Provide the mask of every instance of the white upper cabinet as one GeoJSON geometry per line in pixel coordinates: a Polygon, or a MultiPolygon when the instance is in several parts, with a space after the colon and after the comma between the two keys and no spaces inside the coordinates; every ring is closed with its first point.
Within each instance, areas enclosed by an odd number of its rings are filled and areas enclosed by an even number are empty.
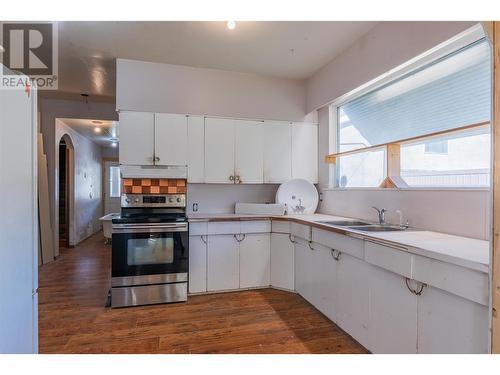
{"type": "Polygon", "coordinates": [[[318,126],[313,124],[292,123],[292,178],[302,178],[314,183],[318,183],[318,126]]]}
{"type": "Polygon", "coordinates": [[[234,135],[234,120],[229,119],[207,118],[205,120],[205,182],[210,183],[234,183],[234,165],[235,159],[234,144],[235,140],[234,135]]]}
{"type": "Polygon", "coordinates": [[[156,113],[155,116],[155,165],[167,165],[186,166],[187,164],[188,152],[188,140],[187,119],[187,115],[160,113],[156,113]]]}
{"type": "Polygon", "coordinates": [[[235,183],[263,183],[263,123],[255,121],[235,120],[234,124],[235,126],[235,183]]]}
{"type": "Polygon", "coordinates": [[[204,125],[204,117],[200,116],[187,116],[187,123],[188,145],[188,182],[195,183],[203,183],[204,181],[205,160],[204,147],[204,138],[205,134],[204,125]]]}
{"type": "Polygon", "coordinates": [[[264,162],[264,169],[263,173],[264,177],[264,183],[282,183],[291,179],[292,173],[291,148],[291,124],[287,122],[271,121],[264,121],[264,162]]]}
{"type": "Polygon", "coordinates": [[[119,155],[120,164],[127,165],[153,165],[154,151],[154,114],[145,112],[120,112],[119,117],[120,142],[119,155]]]}

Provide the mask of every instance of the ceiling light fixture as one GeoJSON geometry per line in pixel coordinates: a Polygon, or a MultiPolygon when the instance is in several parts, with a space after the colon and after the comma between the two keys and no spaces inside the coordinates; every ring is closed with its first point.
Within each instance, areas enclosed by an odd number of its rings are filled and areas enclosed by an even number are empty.
{"type": "Polygon", "coordinates": [[[112,142],[111,145],[111,147],[117,147],[118,143],[117,145],[117,142],[112,142]]]}
{"type": "Polygon", "coordinates": [[[236,22],[234,21],[228,21],[227,24],[227,28],[230,30],[234,30],[236,26],[236,22]]]}
{"type": "Polygon", "coordinates": [[[95,124],[103,124],[103,122],[98,120],[92,120],[91,122],[95,124]]]}
{"type": "Polygon", "coordinates": [[[95,133],[101,133],[102,131],[103,130],[99,127],[95,127],[94,130],[95,133]]]}

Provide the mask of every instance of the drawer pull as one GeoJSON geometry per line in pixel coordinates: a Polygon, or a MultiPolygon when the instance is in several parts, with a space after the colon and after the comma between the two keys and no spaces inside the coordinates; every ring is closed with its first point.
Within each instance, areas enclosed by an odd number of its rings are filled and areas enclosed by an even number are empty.
{"type": "Polygon", "coordinates": [[[297,242],[293,239],[292,238],[292,234],[289,234],[289,239],[291,243],[295,244],[297,242]]]}
{"type": "Polygon", "coordinates": [[[331,254],[333,258],[335,261],[339,261],[340,260],[341,252],[339,250],[331,249],[331,254]]]}
{"type": "Polygon", "coordinates": [[[200,237],[202,241],[206,246],[207,243],[207,236],[205,235],[201,235],[200,237]]]}
{"type": "Polygon", "coordinates": [[[312,247],[311,243],[312,245],[312,241],[310,241],[309,240],[308,245],[311,251],[312,249],[313,251],[316,250],[312,247]]]}
{"type": "Polygon", "coordinates": [[[241,242],[244,240],[245,240],[246,236],[246,234],[238,235],[234,234],[236,235],[233,235],[236,241],[240,243],[241,242]],[[240,240],[238,236],[242,236],[240,240]]]}
{"type": "Polygon", "coordinates": [[[421,285],[420,286],[419,288],[415,290],[411,288],[409,284],[410,280],[407,276],[405,279],[405,283],[409,291],[414,294],[418,296],[420,296],[422,293],[425,287],[427,287],[427,284],[420,282],[416,282],[421,285]]]}

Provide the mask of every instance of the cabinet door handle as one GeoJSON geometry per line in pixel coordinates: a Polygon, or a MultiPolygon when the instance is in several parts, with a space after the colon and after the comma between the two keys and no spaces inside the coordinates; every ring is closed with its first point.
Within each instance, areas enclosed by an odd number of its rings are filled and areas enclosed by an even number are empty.
{"type": "Polygon", "coordinates": [[[232,174],[230,177],[229,175],[229,180],[232,181],[234,181],[234,177],[232,174]]]}
{"type": "Polygon", "coordinates": [[[335,261],[339,261],[340,260],[341,252],[339,250],[331,249],[331,255],[335,261]]]}
{"type": "Polygon", "coordinates": [[[154,159],[154,161],[159,162],[160,160],[161,159],[157,156],[155,156],[154,159]]]}
{"type": "Polygon", "coordinates": [[[311,246],[312,241],[310,241],[309,240],[308,245],[311,251],[312,249],[314,251],[315,250],[312,246],[312,244],[311,246]]]}
{"type": "Polygon", "coordinates": [[[243,183],[242,182],[239,175],[236,175],[235,178],[235,182],[239,184],[243,183]]]}
{"type": "Polygon", "coordinates": [[[293,239],[292,238],[292,234],[289,234],[289,239],[291,243],[295,244],[297,242],[293,239]]]}
{"type": "Polygon", "coordinates": [[[202,241],[206,246],[207,243],[207,236],[205,235],[201,235],[200,237],[202,241]]]}
{"type": "Polygon", "coordinates": [[[234,234],[233,237],[234,237],[236,241],[240,243],[241,242],[246,238],[246,234],[242,234],[238,235],[234,234]],[[242,236],[240,240],[238,237],[238,236],[242,235],[240,236],[242,236]]]}
{"type": "Polygon", "coordinates": [[[416,282],[421,285],[420,286],[417,290],[416,288],[415,290],[410,287],[409,283],[411,279],[410,280],[407,276],[405,279],[405,283],[409,291],[414,294],[418,296],[420,296],[422,293],[425,287],[427,287],[427,284],[420,282],[416,282]]]}

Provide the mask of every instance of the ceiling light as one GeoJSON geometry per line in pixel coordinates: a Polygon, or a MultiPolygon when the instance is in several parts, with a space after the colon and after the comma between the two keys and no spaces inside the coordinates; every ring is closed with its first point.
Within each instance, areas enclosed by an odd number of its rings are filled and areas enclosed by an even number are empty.
{"type": "Polygon", "coordinates": [[[118,143],[117,145],[117,142],[112,142],[111,145],[113,147],[117,147],[118,143]]]}
{"type": "Polygon", "coordinates": [[[103,122],[98,120],[92,120],[91,122],[95,124],[103,124],[103,122]]]}
{"type": "Polygon", "coordinates": [[[234,21],[228,21],[227,24],[227,28],[230,30],[234,30],[236,26],[236,22],[234,21]]]}
{"type": "Polygon", "coordinates": [[[95,127],[94,130],[95,133],[101,133],[102,131],[103,130],[99,127],[95,127]]]}

